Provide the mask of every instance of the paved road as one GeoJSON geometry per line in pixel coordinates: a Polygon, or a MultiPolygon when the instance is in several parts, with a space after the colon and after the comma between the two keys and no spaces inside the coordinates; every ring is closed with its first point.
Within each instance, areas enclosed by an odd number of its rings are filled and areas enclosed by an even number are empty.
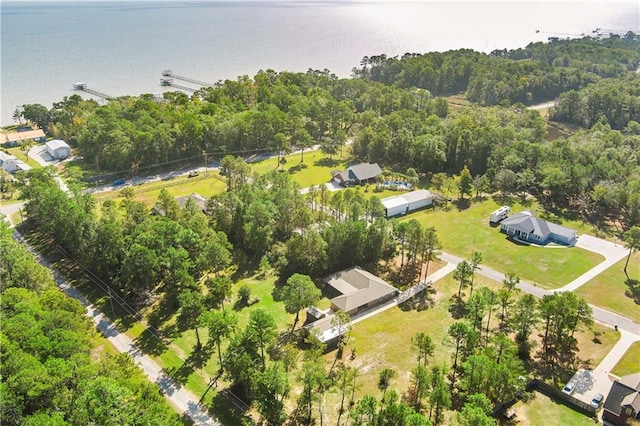
{"type": "Polygon", "coordinates": [[[577,278],[568,284],[556,290],[558,291],[574,291],[591,280],[616,263],[628,255],[628,250],[622,246],[605,240],[587,235],[581,235],[578,239],[576,246],[605,256],[605,260],[577,278]]]}
{"type": "Polygon", "coordinates": [[[86,309],[87,313],[93,320],[102,334],[106,337],[119,352],[129,353],[151,382],[156,383],[164,393],[166,397],[179,413],[185,414],[197,425],[206,425],[217,426],[221,424],[208,415],[205,408],[198,404],[196,395],[185,389],[165,375],[158,364],[142,352],[126,334],[120,332],[111,321],[86,300],[82,294],[76,289],[54,268],[29,245],[18,231],[14,231],[14,238],[25,245],[36,257],[41,264],[50,269],[59,288],[67,295],[79,301],[86,309]]]}
{"type": "MultiPolygon", "coordinates": [[[[620,315],[598,307],[590,305],[593,311],[593,319],[612,328],[616,325],[621,329],[640,336],[640,324],[620,315]]],[[[524,292],[532,294],[540,299],[545,295],[551,294],[555,291],[546,290],[542,288],[523,280],[521,280],[518,286],[524,292]]],[[[501,283],[504,278],[504,274],[486,266],[481,266],[478,272],[481,275],[501,283]]],[[[450,263],[456,265],[463,260],[462,258],[443,252],[441,258],[450,263]]],[[[556,291],[562,291],[559,289],[556,291]]]]}
{"type": "Polygon", "coordinates": [[[528,109],[535,110],[542,110],[547,109],[554,106],[555,105],[555,101],[551,101],[549,102],[548,102],[531,106],[528,107],[528,109]]]}

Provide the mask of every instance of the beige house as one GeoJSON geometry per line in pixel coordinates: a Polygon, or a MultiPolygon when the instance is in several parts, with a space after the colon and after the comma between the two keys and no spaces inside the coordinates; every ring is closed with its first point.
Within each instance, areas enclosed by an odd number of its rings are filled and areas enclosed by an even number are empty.
{"type": "Polygon", "coordinates": [[[325,279],[326,287],[325,285],[326,293],[335,296],[330,299],[331,303],[331,309],[334,311],[342,310],[351,316],[359,312],[376,306],[392,298],[398,294],[398,290],[380,278],[364,270],[358,266],[333,274],[325,279]]]}

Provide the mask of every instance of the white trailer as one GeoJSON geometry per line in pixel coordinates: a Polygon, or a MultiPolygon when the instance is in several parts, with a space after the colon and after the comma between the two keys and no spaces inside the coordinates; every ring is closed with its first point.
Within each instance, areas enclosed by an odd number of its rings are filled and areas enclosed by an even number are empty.
{"type": "Polygon", "coordinates": [[[506,206],[503,206],[491,213],[490,218],[490,222],[493,223],[497,223],[503,220],[507,217],[510,212],[510,207],[506,206]]]}

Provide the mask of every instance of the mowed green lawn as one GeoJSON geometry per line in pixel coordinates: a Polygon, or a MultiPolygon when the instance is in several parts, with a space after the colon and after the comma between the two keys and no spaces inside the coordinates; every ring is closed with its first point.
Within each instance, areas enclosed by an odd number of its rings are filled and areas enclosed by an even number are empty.
{"type": "Polygon", "coordinates": [[[339,155],[335,155],[331,158],[320,151],[309,151],[304,153],[304,162],[301,164],[301,156],[299,151],[295,153],[285,156],[286,163],[282,164],[278,167],[277,157],[273,157],[262,161],[251,164],[251,168],[254,173],[265,174],[273,170],[289,173],[293,179],[303,188],[315,185],[319,185],[330,181],[332,177],[330,172],[345,169],[350,165],[347,160],[348,148],[345,147],[342,159],[339,155]]]}
{"type": "MultiPolygon", "coordinates": [[[[357,355],[356,362],[359,366],[359,395],[369,394],[380,396],[377,390],[378,373],[384,368],[391,368],[399,374],[393,381],[391,388],[403,393],[410,385],[410,372],[416,365],[416,354],[411,345],[411,338],[419,332],[426,332],[432,339],[436,346],[434,358],[430,360],[430,364],[450,367],[454,346],[448,335],[448,327],[455,321],[449,311],[449,300],[452,295],[457,294],[458,286],[450,274],[434,284],[436,295],[431,295],[436,305],[423,311],[405,311],[399,308],[390,309],[354,325],[348,347],[356,349],[357,355]]],[[[474,289],[484,286],[498,288],[501,284],[478,275],[475,280],[474,289]]]]}
{"type": "MultiPolygon", "coordinates": [[[[627,279],[623,270],[626,258],[612,266],[578,289],[576,293],[585,298],[589,303],[606,309],[632,319],[636,322],[640,322],[640,306],[631,296],[626,294],[631,290],[626,283],[627,279]]],[[[631,279],[640,280],[640,252],[637,251],[632,254],[627,271],[631,279]]]]}
{"type": "Polygon", "coordinates": [[[626,352],[625,354],[615,366],[612,370],[611,373],[621,377],[627,375],[636,373],[640,373],[640,340],[632,344],[626,352]]]}
{"type": "MultiPolygon", "coordinates": [[[[209,172],[207,176],[203,174],[194,178],[189,178],[185,176],[178,177],[167,180],[157,181],[131,187],[134,191],[134,199],[142,202],[150,208],[157,202],[160,192],[164,188],[172,195],[176,197],[188,195],[195,192],[207,198],[225,191],[226,185],[219,175],[209,172]]],[[[99,193],[94,197],[99,201],[104,201],[110,199],[118,201],[122,199],[122,190],[99,193]]]]}
{"type": "MultiPolygon", "coordinates": [[[[482,253],[484,264],[501,272],[515,272],[523,279],[547,289],[561,288],[605,259],[601,255],[575,247],[569,248],[546,248],[516,244],[508,240],[498,227],[490,227],[489,222],[490,213],[499,207],[498,203],[490,199],[483,202],[473,204],[467,209],[459,211],[454,207],[448,211],[441,208],[424,210],[407,216],[402,220],[416,219],[426,226],[435,226],[443,245],[443,250],[468,259],[475,250],[482,253]]],[[[511,207],[512,214],[527,209],[536,209],[536,205],[526,207],[516,204],[511,207]]]]}
{"type": "Polygon", "coordinates": [[[594,426],[594,420],[574,410],[568,406],[543,394],[538,392],[533,392],[534,398],[529,402],[518,407],[516,413],[514,420],[519,424],[533,426],[566,425],[577,426],[594,426]]]}

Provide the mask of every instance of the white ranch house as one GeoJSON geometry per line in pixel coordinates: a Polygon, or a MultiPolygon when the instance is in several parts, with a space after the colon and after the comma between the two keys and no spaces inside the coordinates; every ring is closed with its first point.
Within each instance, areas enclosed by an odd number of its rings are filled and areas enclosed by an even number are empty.
{"type": "Polygon", "coordinates": [[[573,246],[577,241],[577,232],[573,230],[554,223],[543,220],[535,217],[534,213],[530,211],[522,211],[511,216],[505,219],[501,222],[501,231],[508,235],[524,241],[543,245],[552,242],[569,246],[573,246]]]}

